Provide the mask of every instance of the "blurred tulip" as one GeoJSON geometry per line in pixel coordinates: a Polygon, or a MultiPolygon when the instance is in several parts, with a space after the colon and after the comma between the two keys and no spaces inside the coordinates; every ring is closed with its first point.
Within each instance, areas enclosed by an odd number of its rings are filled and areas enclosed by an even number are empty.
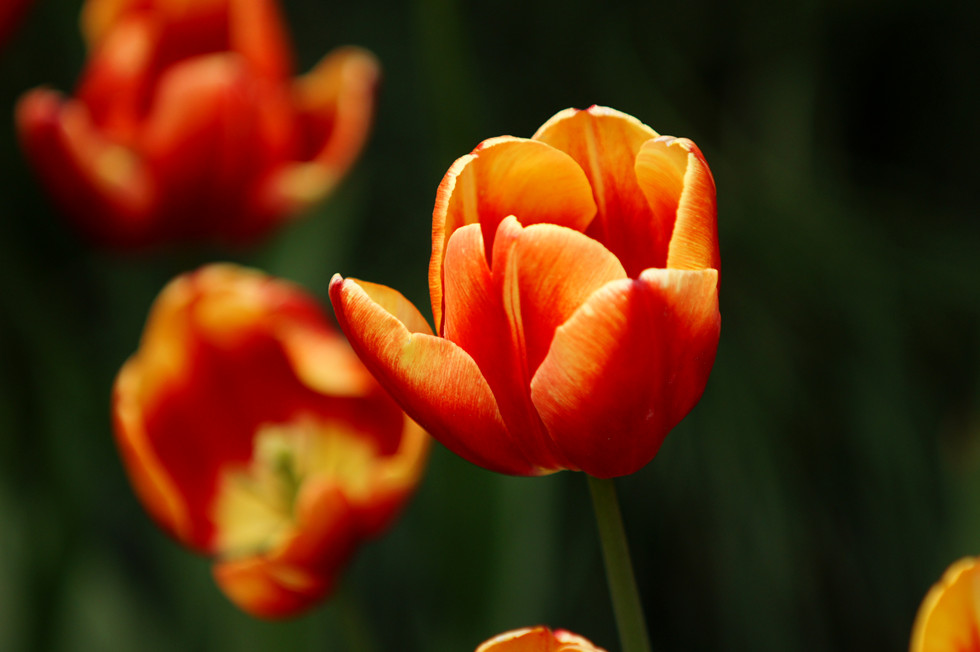
{"type": "Polygon", "coordinates": [[[476,652],[606,652],[601,648],[597,647],[586,639],[565,630],[557,630],[553,632],[543,625],[538,627],[515,630],[497,636],[485,642],[477,648],[476,652]]]}
{"type": "Polygon", "coordinates": [[[0,3],[0,47],[5,44],[10,35],[19,23],[23,15],[33,0],[3,0],[0,3]]]}
{"type": "Polygon", "coordinates": [[[526,476],[570,468],[605,478],[633,473],[653,459],[666,435],[699,401],[714,360],[720,329],[718,303],[719,261],[714,180],[700,151],[690,140],[661,136],[629,115],[594,106],[586,111],[566,110],[553,117],[530,139],[504,137],[489,139],[453,164],[438,189],[433,219],[433,240],[429,285],[438,338],[415,307],[392,288],[335,276],[329,289],[338,320],[362,360],[407,412],[446,446],[468,460],[495,471],[526,476]]]}
{"type": "Polygon", "coordinates": [[[965,558],[955,563],[948,568],[941,580],[932,587],[921,604],[914,624],[910,647],[910,652],[980,652],[980,565],[977,558],[965,558]]]}
{"type": "Polygon", "coordinates": [[[310,73],[293,80],[291,47],[274,0],[89,0],[83,11],[83,28],[90,55],[74,99],[45,88],[32,90],[19,101],[16,118],[21,141],[36,170],[64,211],[95,239],[115,246],[138,246],[170,241],[212,239],[238,243],[251,240],[327,195],[359,154],[369,130],[379,69],[374,56],[351,46],[329,54],[310,73]]]}
{"type": "Polygon", "coordinates": [[[120,370],[113,393],[113,414],[117,440],[128,474],[141,501],[160,525],[184,545],[215,558],[214,573],[218,583],[231,600],[253,616],[274,617],[290,615],[325,597],[357,544],[387,528],[419,480],[427,454],[429,437],[409,419],[373,380],[313,300],[288,283],[229,265],[213,265],[175,279],[164,289],[152,308],[138,352],[120,370]]]}

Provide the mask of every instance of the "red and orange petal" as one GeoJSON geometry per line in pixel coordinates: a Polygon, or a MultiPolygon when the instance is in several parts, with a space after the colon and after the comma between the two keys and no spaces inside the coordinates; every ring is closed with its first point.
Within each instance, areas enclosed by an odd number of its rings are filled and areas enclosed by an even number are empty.
{"type": "Polygon", "coordinates": [[[293,67],[291,49],[283,20],[275,0],[197,0],[193,2],[169,0],[88,0],[83,7],[81,20],[82,32],[91,51],[97,51],[122,23],[135,18],[151,22],[163,43],[156,66],[162,68],[186,57],[219,51],[236,51],[245,58],[256,74],[274,79],[288,79],[293,67]]]}
{"type": "Polygon", "coordinates": [[[475,652],[605,652],[605,650],[596,646],[585,638],[565,630],[557,630],[553,631],[543,625],[538,627],[519,629],[503,633],[483,643],[477,648],[475,652]]]}
{"type": "Polygon", "coordinates": [[[459,159],[452,165],[439,186],[433,215],[432,254],[429,273],[430,291],[437,330],[442,333],[443,260],[453,233],[458,229],[469,224],[480,223],[489,263],[498,224],[507,216],[514,215],[524,225],[547,222],[585,231],[595,215],[596,208],[588,182],[580,167],[563,152],[534,141],[509,137],[500,137],[484,141],[470,154],[459,159]]]}
{"type": "Polygon", "coordinates": [[[586,233],[601,242],[618,257],[631,278],[637,278],[644,269],[665,266],[674,220],[674,214],[657,214],[647,201],[639,185],[634,169],[636,158],[645,142],[658,136],[656,132],[633,117],[608,108],[594,106],[586,110],[568,109],[557,114],[544,124],[532,137],[568,154],[581,166],[590,182],[598,209],[596,216],[586,233]]]}
{"type": "Polygon", "coordinates": [[[331,280],[330,295],[339,322],[355,351],[379,382],[403,408],[449,449],[468,460],[491,470],[518,475],[535,475],[547,471],[528,461],[513,440],[502,418],[492,391],[473,358],[453,342],[435,336],[417,309],[398,292],[383,286],[336,276],[331,280]]]}
{"type": "Polygon", "coordinates": [[[689,412],[701,397],[714,361],[720,330],[716,270],[693,271],[648,269],[639,278],[609,282],[597,291],[557,330],[549,352],[531,382],[531,396],[544,423],[571,464],[592,476],[608,478],[634,473],[652,460],[669,431],[689,412]]]}
{"type": "Polygon", "coordinates": [[[82,229],[105,242],[124,245],[142,241],[153,223],[152,208],[158,196],[156,186],[149,170],[135,152],[109,139],[92,123],[91,116],[85,105],[75,100],[65,99],[55,91],[41,88],[27,93],[19,102],[16,111],[16,122],[22,146],[36,170],[63,208],[76,219],[82,229]]]}
{"type": "Polygon", "coordinates": [[[275,605],[309,603],[328,590],[333,576],[348,554],[345,540],[359,541],[383,530],[419,480],[428,448],[428,436],[397,407],[365,373],[353,371],[357,359],[348,348],[345,358],[321,308],[293,285],[229,265],[212,265],[172,281],[154,304],[138,351],[125,365],[116,382],[112,401],[117,438],[130,479],[151,515],[178,540],[206,554],[224,554],[219,545],[215,509],[223,474],[247,464],[254,453],[254,439],[261,427],[311,419],[340,424],[370,445],[376,456],[362,481],[364,488],[348,493],[345,485],[304,486],[298,505],[298,524],[288,539],[272,551],[222,560],[217,571],[235,601],[251,603],[256,591],[273,603],[248,607],[249,612],[275,614],[275,605]],[[328,369],[294,365],[306,348],[317,363],[338,363],[338,378],[327,379],[328,369]],[[286,597],[273,598],[254,587],[278,583],[286,597]]]}
{"type": "Polygon", "coordinates": [[[951,565],[940,580],[930,590],[921,604],[914,623],[910,645],[910,652],[980,652],[980,561],[976,558],[964,558],[951,565]]]}

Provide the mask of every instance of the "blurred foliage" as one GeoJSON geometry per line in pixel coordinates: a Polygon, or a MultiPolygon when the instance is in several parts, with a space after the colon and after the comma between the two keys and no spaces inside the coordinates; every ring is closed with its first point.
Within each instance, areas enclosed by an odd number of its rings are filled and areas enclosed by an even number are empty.
{"type": "Polygon", "coordinates": [[[137,344],[147,307],[170,276],[216,259],[235,260],[298,281],[323,299],[333,271],[396,286],[420,306],[428,305],[426,281],[431,210],[437,184],[450,163],[485,138],[506,133],[527,136],[562,107],[604,104],[631,113],[661,132],[691,137],[703,148],[717,180],[723,257],[722,338],[715,370],[703,400],[647,469],[618,483],[655,650],[868,651],[905,649],[917,604],[950,561],[980,551],[980,206],[974,174],[980,141],[976,79],[977,3],[891,1],[620,3],[579,0],[473,3],[456,0],[284,1],[303,71],[336,44],[355,43],[377,52],[386,70],[374,134],[366,154],[336,195],[269,241],[251,249],[177,248],[138,256],[99,250],[79,239],[48,201],[25,164],[10,126],[19,93],[40,83],[71,90],[84,58],[77,23],[80,0],[39,0],[0,57],[0,273],[0,651],[467,650],[504,629],[540,623],[573,629],[613,651],[617,645],[584,478],[569,472],[538,480],[495,476],[436,448],[424,485],[394,531],[362,549],[333,601],[286,624],[256,622],[236,611],[213,586],[207,562],[174,545],[145,516],[128,486],[112,442],[107,406],[113,375],[137,344]]]}

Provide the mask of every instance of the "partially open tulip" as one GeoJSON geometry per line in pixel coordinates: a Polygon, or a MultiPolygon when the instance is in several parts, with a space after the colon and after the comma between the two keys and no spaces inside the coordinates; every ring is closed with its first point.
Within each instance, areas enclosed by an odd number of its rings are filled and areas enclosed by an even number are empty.
{"type": "Polygon", "coordinates": [[[135,491],[153,518],[178,541],[215,559],[214,576],[229,598],[247,612],[267,618],[293,614],[324,598],[357,545],[387,528],[419,480],[427,455],[428,437],[373,380],[315,302],[291,284],[230,265],[213,265],[175,279],[164,289],[152,308],[138,352],[120,370],[112,396],[116,439],[135,491]]]}
{"type": "Polygon", "coordinates": [[[632,474],[653,459],[666,435],[699,401],[714,360],[720,329],[718,303],[719,261],[714,180],[700,151],[690,140],[661,136],[629,115],[594,106],[585,111],[565,110],[546,122],[531,139],[504,137],[489,139],[452,165],[439,187],[434,210],[429,284],[437,336],[414,306],[392,288],[335,276],[329,291],[339,321],[361,359],[406,411],[447,447],[476,464],[504,473],[530,475],[565,469],[581,470],[600,478],[632,474]]]}
{"type": "Polygon", "coordinates": [[[329,54],[309,73],[293,80],[290,46],[275,0],[88,0],[83,12],[83,28],[90,55],[73,99],[46,88],[33,89],[19,101],[16,118],[23,147],[52,196],[79,227],[99,241],[119,247],[188,240],[250,241],[325,196],[344,175],[363,146],[371,121],[378,70],[375,58],[364,50],[348,47],[329,54]]]}
{"type": "Polygon", "coordinates": [[[485,642],[478,647],[476,652],[605,652],[605,650],[594,645],[586,639],[565,630],[559,630],[551,631],[549,628],[542,626],[511,631],[497,636],[485,642]]]}
{"type": "Polygon", "coordinates": [[[914,624],[910,647],[910,652],[980,652],[980,560],[973,558],[964,558],[949,567],[939,582],[931,588],[920,607],[914,624]]]}

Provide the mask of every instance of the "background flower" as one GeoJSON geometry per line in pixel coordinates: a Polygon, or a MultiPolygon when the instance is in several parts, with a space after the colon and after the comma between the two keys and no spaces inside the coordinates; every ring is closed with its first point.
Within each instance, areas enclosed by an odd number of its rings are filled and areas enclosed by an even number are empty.
{"type": "Polygon", "coordinates": [[[291,47],[275,0],[219,0],[189,3],[172,0],[88,0],[82,16],[89,56],[74,97],[67,99],[47,87],[28,92],[18,103],[17,122],[22,145],[40,176],[64,212],[99,241],[117,245],[141,245],[171,241],[213,239],[235,242],[252,240],[323,197],[336,185],[361,149],[371,121],[378,67],[372,54],[357,48],[342,48],[325,57],[310,73],[294,80],[291,47]]]}
{"type": "Polygon", "coordinates": [[[176,279],[163,290],[152,310],[138,351],[121,369],[112,397],[117,441],[134,488],[151,515],[179,542],[215,558],[214,575],[229,598],[248,612],[265,617],[292,615],[326,596],[358,543],[385,530],[420,478],[429,439],[371,379],[342,339],[328,324],[316,305],[297,288],[254,272],[227,265],[213,265],[176,279]]]}

